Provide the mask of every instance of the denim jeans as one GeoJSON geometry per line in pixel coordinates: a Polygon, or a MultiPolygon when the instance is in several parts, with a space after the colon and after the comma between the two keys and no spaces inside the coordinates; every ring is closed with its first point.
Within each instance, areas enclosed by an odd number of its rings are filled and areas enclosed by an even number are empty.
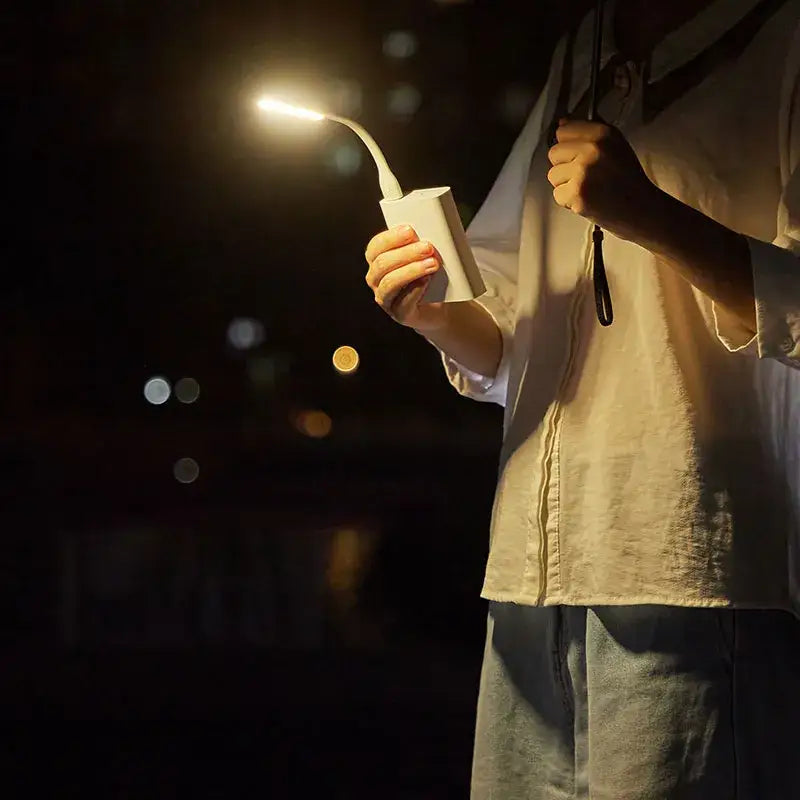
{"type": "Polygon", "coordinates": [[[689,608],[669,606],[537,607],[491,602],[479,696],[472,778],[472,800],[552,800],[570,798],[600,800],[800,800],[800,620],[786,611],[689,608]]]}

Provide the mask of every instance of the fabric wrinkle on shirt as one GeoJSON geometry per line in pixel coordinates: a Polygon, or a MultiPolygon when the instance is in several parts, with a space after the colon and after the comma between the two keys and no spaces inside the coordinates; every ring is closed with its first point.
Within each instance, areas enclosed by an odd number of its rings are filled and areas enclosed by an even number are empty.
{"type": "Polygon", "coordinates": [[[595,315],[591,277],[592,223],[556,205],[546,175],[549,128],[565,95],[570,116],[585,116],[591,48],[591,14],[579,26],[571,53],[566,38],[555,49],[549,78],[494,186],[467,232],[488,291],[477,301],[493,316],[503,337],[503,356],[495,378],[476,375],[442,354],[447,376],[460,394],[504,406],[504,430],[483,598],[526,604],[617,605],[654,604],[786,608],[800,615],[800,261],[800,15],[797,0],[719,0],[662,41],[646,64],[633,64],[613,48],[613,1],[606,13],[599,117],[624,133],[651,180],[666,192],[746,237],[753,265],[758,330],[755,337],[733,317],[641,247],[605,232],[604,255],[615,311],[614,325],[601,329],[595,315]],[[702,59],[729,31],[736,36],[737,58],[702,59]],[[698,59],[704,71],[687,83],[686,65],[698,59]],[[564,73],[572,76],[570,87],[559,84],[564,73]],[[660,97],[670,98],[662,108],[651,104],[660,97]]]}

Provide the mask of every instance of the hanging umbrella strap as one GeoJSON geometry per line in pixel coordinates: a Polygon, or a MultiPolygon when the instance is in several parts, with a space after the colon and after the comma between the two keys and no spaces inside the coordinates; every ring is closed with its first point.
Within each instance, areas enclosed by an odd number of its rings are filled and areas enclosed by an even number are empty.
{"type": "Polygon", "coordinates": [[[604,262],[602,245],[603,237],[603,232],[601,228],[595,225],[593,233],[593,277],[595,301],[598,319],[602,326],[609,326],[613,321],[613,310],[609,285],[607,279],[604,262]]]}

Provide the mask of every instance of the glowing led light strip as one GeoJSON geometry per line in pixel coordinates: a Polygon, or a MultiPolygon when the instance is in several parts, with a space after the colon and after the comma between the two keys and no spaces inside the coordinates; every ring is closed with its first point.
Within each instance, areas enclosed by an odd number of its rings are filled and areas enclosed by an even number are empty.
{"type": "Polygon", "coordinates": [[[320,121],[325,119],[325,115],[314,111],[294,106],[284,102],[271,98],[262,98],[257,102],[258,107],[265,111],[270,111],[309,120],[320,121]]]}

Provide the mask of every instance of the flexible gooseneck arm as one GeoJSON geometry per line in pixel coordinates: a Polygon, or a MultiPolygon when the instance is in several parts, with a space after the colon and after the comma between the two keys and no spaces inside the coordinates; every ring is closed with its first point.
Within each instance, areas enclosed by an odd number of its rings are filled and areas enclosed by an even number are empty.
{"type": "Polygon", "coordinates": [[[380,187],[385,200],[396,200],[403,197],[403,193],[399,183],[389,167],[386,158],[373,138],[362,126],[350,119],[332,114],[322,113],[290,104],[276,98],[266,96],[258,100],[257,105],[261,110],[314,121],[330,120],[344,125],[353,131],[361,140],[367,148],[372,156],[378,171],[380,187]]]}
{"type": "Polygon", "coordinates": [[[369,151],[372,156],[377,168],[379,177],[379,183],[384,199],[389,200],[395,200],[403,197],[403,192],[398,181],[388,166],[388,162],[374,139],[362,126],[350,119],[325,113],[325,118],[345,125],[358,135],[369,151]]]}

